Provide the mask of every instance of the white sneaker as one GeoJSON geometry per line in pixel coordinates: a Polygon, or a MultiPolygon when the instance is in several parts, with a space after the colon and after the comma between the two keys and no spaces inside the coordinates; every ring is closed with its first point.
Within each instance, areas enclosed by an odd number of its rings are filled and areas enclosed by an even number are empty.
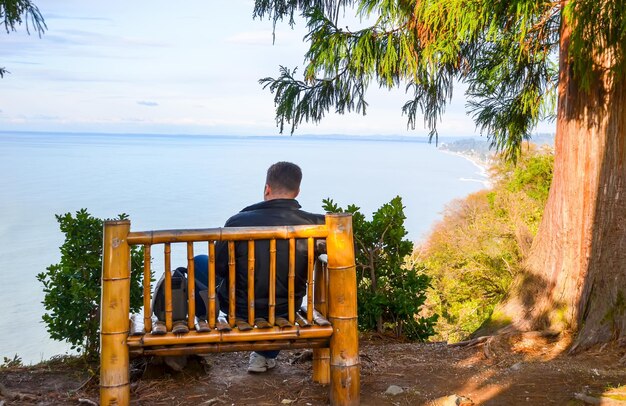
{"type": "Polygon", "coordinates": [[[262,355],[255,352],[252,352],[250,355],[248,370],[248,372],[259,373],[265,372],[269,369],[275,368],[276,364],[276,359],[267,358],[262,355]]]}

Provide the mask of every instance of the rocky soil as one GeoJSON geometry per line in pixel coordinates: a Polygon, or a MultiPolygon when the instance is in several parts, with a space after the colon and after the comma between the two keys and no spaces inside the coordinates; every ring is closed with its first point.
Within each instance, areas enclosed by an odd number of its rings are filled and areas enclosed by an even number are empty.
{"type": "MultiPolygon", "coordinates": [[[[361,340],[361,405],[543,405],[626,404],[626,390],[622,387],[626,382],[626,348],[608,346],[573,355],[567,353],[568,337],[516,333],[477,340],[461,346],[451,346],[444,343],[403,343],[380,337],[369,337],[361,340]]],[[[247,353],[210,354],[204,358],[193,357],[183,371],[174,371],[164,363],[154,359],[135,360],[132,372],[132,405],[328,405],[328,387],[311,382],[311,364],[309,351],[284,351],[280,354],[278,367],[263,374],[247,374],[247,353]]],[[[97,374],[92,376],[84,363],[66,359],[57,359],[40,365],[27,367],[3,367],[0,371],[0,405],[96,405],[98,401],[97,374]]]]}

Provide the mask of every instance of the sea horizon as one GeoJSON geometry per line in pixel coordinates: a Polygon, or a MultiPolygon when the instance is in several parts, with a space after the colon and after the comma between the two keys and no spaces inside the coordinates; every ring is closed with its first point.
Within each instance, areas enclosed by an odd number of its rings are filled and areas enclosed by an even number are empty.
{"type": "Polygon", "coordinates": [[[486,137],[478,136],[459,136],[441,135],[432,138],[432,142],[427,135],[411,134],[357,134],[335,133],[319,134],[321,133],[269,134],[239,133],[234,134],[222,133],[201,133],[183,132],[179,133],[171,132],[164,133],[148,132],[126,132],[66,131],[14,130],[0,130],[0,137],[5,136],[18,136],[22,135],[45,136],[84,137],[102,137],[100,136],[121,137],[164,138],[206,138],[253,139],[278,139],[285,138],[310,139],[380,141],[391,142],[395,141],[402,142],[415,142],[431,144],[437,146],[445,141],[453,141],[463,139],[483,139],[486,137]]]}

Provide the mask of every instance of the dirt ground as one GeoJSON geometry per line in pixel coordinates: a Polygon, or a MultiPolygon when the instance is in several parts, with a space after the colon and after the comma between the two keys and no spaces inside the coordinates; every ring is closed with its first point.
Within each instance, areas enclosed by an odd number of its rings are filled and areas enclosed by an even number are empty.
{"type": "MultiPolygon", "coordinates": [[[[614,399],[626,399],[626,391],[620,386],[626,384],[626,348],[608,346],[568,356],[566,350],[570,340],[561,337],[547,338],[534,333],[502,335],[464,346],[450,346],[443,343],[418,344],[397,342],[383,338],[370,337],[361,341],[360,353],[361,369],[361,405],[368,405],[542,405],[626,404],[614,399]],[[394,384],[402,392],[394,395],[385,393],[394,384]]],[[[135,360],[132,372],[131,400],[133,405],[325,405],[329,402],[328,387],[311,382],[311,363],[308,351],[282,351],[278,359],[280,365],[264,374],[250,374],[246,372],[248,353],[211,354],[204,359],[193,357],[183,371],[176,372],[153,360],[135,360]]],[[[97,376],[90,379],[84,364],[69,363],[62,359],[36,366],[0,368],[0,405],[96,405],[98,401],[98,387],[97,376]]]]}

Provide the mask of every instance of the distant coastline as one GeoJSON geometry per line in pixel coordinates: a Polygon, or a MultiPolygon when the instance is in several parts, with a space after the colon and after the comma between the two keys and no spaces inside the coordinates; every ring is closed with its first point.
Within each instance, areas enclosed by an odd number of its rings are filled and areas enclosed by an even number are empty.
{"type": "MultiPolygon", "coordinates": [[[[490,142],[485,139],[468,138],[464,138],[447,143],[442,143],[438,148],[440,151],[462,157],[468,160],[480,169],[480,174],[487,180],[482,182],[486,188],[490,188],[492,184],[489,170],[494,162],[495,152],[491,150],[490,142]]],[[[531,142],[538,145],[554,145],[554,134],[539,133],[532,136],[531,142]]],[[[466,181],[479,181],[475,179],[460,179],[466,181]]]]}
{"type": "Polygon", "coordinates": [[[489,147],[489,143],[483,139],[468,138],[458,140],[448,143],[443,143],[437,148],[442,152],[458,156],[463,158],[469,161],[479,169],[480,176],[484,178],[483,180],[468,178],[460,178],[464,181],[473,181],[482,183],[486,188],[490,188],[492,183],[489,174],[489,170],[493,162],[494,154],[489,147]]]}
{"type": "Polygon", "coordinates": [[[460,180],[465,181],[469,181],[482,183],[486,188],[490,188],[492,184],[491,178],[489,172],[492,163],[492,159],[482,159],[471,153],[461,152],[452,151],[440,148],[442,152],[464,158],[469,161],[475,166],[479,169],[480,176],[484,178],[483,180],[468,178],[460,178],[460,180]]]}

